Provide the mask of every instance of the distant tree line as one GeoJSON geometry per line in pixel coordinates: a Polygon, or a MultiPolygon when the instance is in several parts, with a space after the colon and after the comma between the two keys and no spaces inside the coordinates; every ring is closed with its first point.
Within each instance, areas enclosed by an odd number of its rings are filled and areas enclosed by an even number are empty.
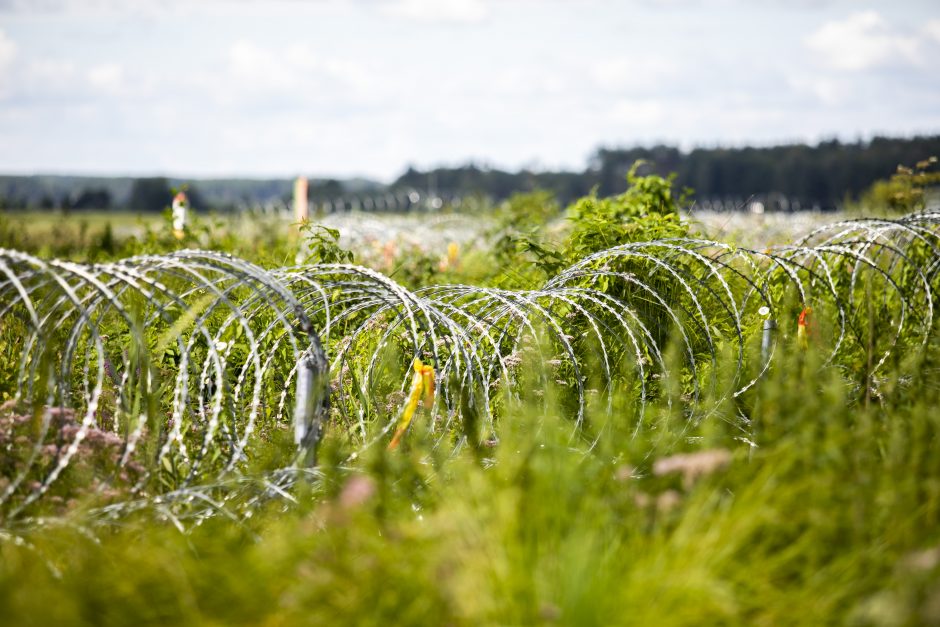
{"type": "Polygon", "coordinates": [[[207,209],[211,206],[195,186],[176,183],[165,177],[149,177],[136,179],[64,177],[47,176],[21,177],[0,177],[0,210],[58,210],[64,213],[87,211],[107,211],[115,209],[125,209],[143,213],[160,212],[170,205],[175,190],[184,189],[193,208],[207,209]]]}
{"type": "MultiPolygon", "coordinates": [[[[64,212],[88,210],[128,210],[138,212],[160,212],[170,205],[176,190],[185,190],[192,208],[228,211],[275,201],[281,204],[289,203],[292,197],[293,179],[201,179],[196,181],[166,177],[89,177],[54,175],[0,175],[0,210],[54,210],[64,212]]],[[[330,199],[351,193],[382,193],[387,186],[377,182],[360,179],[339,180],[329,179],[312,179],[310,192],[330,199]]]]}
{"type": "MultiPolygon", "coordinates": [[[[411,167],[389,186],[365,179],[311,179],[310,196],[315,202],[359,195],[365,196],[417,190],[426,195],[448,198],[475,196],[499,202],[520,191],[551,190],[563,204],[596,190],[604,197],[624,190],[626,170],[639,159],[648,162],[643,173],[676,174],[676,189],[691,188],[697,200],[781,195],[803,206],[829,208],[856,198],[876,181],[890,177],[900,165],[911,165],[930,156],[940,156],[940,135],[906,138],[879,138],[858,142],[823,141],[816,145],[794,144],[757,148],[697,148],[687,152],[668,145],[627,148],[602,148],[596,151],[583,171],[506,171],[474,164],[421,171],[411,167]]],[[[286,206],[291,199],[292,179],[205,179],[194,182],[164,177],[84,177],[39,175],[31,176],[0,176],[0,210],[50,210],[73,211],[125,209],[142,212],[159,212],[170,204],[173,190],[185,186],[192,207],[202,209],[230,210],[273,202],[286,206]]]]}
{"type": "Polygon", "coordinates": [[[686,152],[671,146],[598,149],[583,172],[534,172],[525,170],[514,173],[471,165],[453,168],[439,168],[424,172],[409,168],[392,187],[412,187],[446,195],[482,194],[497,200],[503,199],[515,192],[542,189],[554,192],[560,201],[567,203],[596,189],[602,197],[624,191],[626,171],[638,160],[646,160],[647,170],[663,175],[676,173],[676,188],[692,188],[697,198],[723,198],[778,194],[800,201],[803,206],[833,207],[848,198],[856,198],[876,181],[890,177],[900,165],[911,165],[930,156],[940,156],[940,136],[907,138],[877,138],[847,144],[834,139],[814,145],[795,144],[761,148],[699,148],[686,152]]]}
{"type": "Polygon", "coordinates": [[[185,191],[188,200],[189,206],[196,210],[207,209],[209,205],[203,197],[199,189],[191,185],[184,185],[179,188],[172,187],[168,178],[159,177],[136,179],[132,185],[127,203],[127,207],[135,211],[146,212],[158,212],[170,205],[174,191],[185,191]]]}
{"type": "Polygon", "coordinates": [[[601,194],[613,193],[623,187],[623,178],[630,165],[638,159],[647,159],[657,173],[677,172],[676,185],[693,188],[697,195],[721,197],[774,193],[828,206],[842,202],[847,197],[856,198],[877,180],[890,177],[899,165],[912,166],[919,161],[933,155],[940,156],[940,136],[906,139],[875,138],[869,142],[842,143],[836,140],[822,142],[815,146],[796,144],[763,148],[697,149],[687,153],[668,147],[624,150],[602,149],[595,156],[591,170],[596,172],[601,194]]]}

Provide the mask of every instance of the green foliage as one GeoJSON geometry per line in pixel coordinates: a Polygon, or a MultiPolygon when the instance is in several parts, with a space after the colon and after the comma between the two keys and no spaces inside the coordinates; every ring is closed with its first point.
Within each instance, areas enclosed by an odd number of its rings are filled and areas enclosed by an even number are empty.
{"type": "MultiPolygon", "coordinates": [[[[489,237],[493,240],[492,251],[498,267],[509,269],[515,275],[510,279],[517,283],[526,283],[534,281],[535,277],[517,267],[520,253],[534,252],[535,257],[541,259],[542,247],[537,243],[546,237],[545,231],[550,221],[562,214],[553,194],[546,191],[535,191],[528,193],[516,193],[498,207],[494,213],[494,226],[490,228],[489,237]]],[[[505,286],[508,281],[504,278],[500,283],[505,286]]],[[[553,254],[549,251],[543,252],[547,255],[553,254]]]]}
{"type": "MultiPolygon", "coordinates": [[[[940,591],[940,462],[934,452],[940,433],[940,390],[930,383],[940,365],[940,348],[935,339],[923,360],[904,369],[911,372],[880,404],[862,407],[834,368],[821,369],[814,353],[785,359],[751,398],[749,413],[756,427],[753,446],[735,439],[734,406],[725,404],[706,422],[690,426],[664,402],[651,407],[650,428],[635,435],[625,420],[594,415],[607,433],[594,449],[574,438],[567,415],[533,406],[518,406],[500,432],[500,443],[477,454],[470,448],[445,461],[420,438],[393,455],[379,448],[350,468],[342,451],[324,452],[322,478],[288,512],[276,501],[238,524],[218,516],[184,535],[149,517],[128,521],[94,541],[65,525],[34,532],[25,546],[0,541],[0,616],[5,624],[117,625],[122,624],[509,624],[650,625],[851,623],[865,625],[931,624],[939,618],[936,599],[940,591]]],[[[617,402],[627,408],[634,400],[625,393],[617,402]]]]}
{"type": "Polygon", "coordinates": [[[563,239],[546,232],[547,221],[557,213],[557,206],[552,195],[547,192],[517,195],[504,204],[500,214],[500,237],[493,248],[502,266],[512,265],[515,272],[514,255],[520,255],[533,261],[540,274],[524,275],[531,284],[554,276],[558,271],[595,252],[632,242],[684,236],[689,232],[679,214],[679,207],[686,202],[686,194],[676,198],[673,188],[674,176],[638,175],[644,161],[636,161],[626,175],[627,188],[623,193],[600,199],[595,192],[576,201],[567,210],[563,239]]]}
{"type": "Polygon", "coordinates": [[[547,191],[541,190],[528,193],[516,193],[496,209],[495,216],[500,228],[516,231],[527,231],[543,227],[561,214],[561,210],[553,194],[547,191]]]}
{"type": "Polygon", "coordinates": [[[614,195],[621,190],[624,174],[637,160],[647,160],[652,171],[662,176],[675,171],[678,188],[692,187],[704,198],[732,199],[777,192],[809,209],[815,204],[829,209],[841,204],[846,197],[855,198],[877,180],[889,175],[899,163],[913,163],[925,155],[940,154],[940,136],[934,135],[903,138],[875,137],[870,140],[845,143],[834,139],[820,141],[817,145],[788,144],[766,147],[733,147],[695,148],[690,151],[667,145],[626,148],[599,148],[591,157],[589,167],[582,171],[533,172],[526,170],[513,173],[471,165],[422,171],[410,169],[397,180],[394,186],[424,188],[430,179],[436,181],[438,187],[467,195],[484,193],[498,200],[504,199],[519,191],[538,189],[549,190],[564,204],[573,202],[595,188],[600,196],[614,195]]]}
{"type": "Polygon", "coordinates": [[[923,210],[926,206],[927,195],[940,185],[940,172],[937,168],[937,157],[931,157],[918,163],[912,168],[898,166],[897,171],[890,179],[875,182],[861,197],[859,205],[867,211],[884,212],[902,214],[923,210]]]}
{"type": "Polygon", "coordinates": [[[607,198],[598,198],[595,193],[575,202],[569,210],[569,220],[572,226],[566,247],[565,257],[570,260],[576,260],[594,252],[631,242],[685,236],[689,229],[681,220],[678,210],[685,201],[685,196],[676,199],[673,190],[674,174],[666,178],[653,174],[641,176],[636,173],[644,165],[644,161],[636,161],[627,173],[628,189],[621,194],[607,198]]]}
{"type": "MultiPolygon", "coordinates": [[[[521,372],[515,397],[499,380],[491,392],[499,409],[495,433],[468,407],[450,417],[467,443],[440,442],[423,414],[396,452],[376,445],[359,455],[354,421],[337,417],[327,428],[316,475],[285,498],[209,518],[179,534],[157,508],[88,530],[80,513],[87,506],[103,504],[80,491],[93,477],[108,476],[115,491],[135,481],[114,466],[124,440],[104,431],[91,432],[80,459],[55,486],[44,514],[63,517],[30,528],[17,543],[0,530],[0,624],[455,624],[699,625],[704,624],[928,624],[940,621],[940,458],[935,454],[940,436],[940,341],[930,332],[923,350],[903,350],[918,338],[904,337],[877,377],[872,365],[889,341],[901,302],[923,278],[913,271],[896,271],[897,294],[883,274],[852,275],[853,258],[831,264],[833,289],[841,300],[864,303],[851,310],[845,347],[830,364],[813,342],[802,351],[793,336],[802,304],[785,282],[764,286],[780,313],[780,351],[768,374],[741,396],[689,398],[691,375],[681,369],[673,321],[632,286],[599,280],[590,286],[635,304],[676,376],[648,380],[651,402],[641,414],[636,379],[627,373],[612,377],[610,406],[592,400],[579,428],[572,412],[572,365],[562,359],[521,372]]],[[[670,177],[640,176],[633,166],[625,192],[607,199],[591,194],[570,206],[564,231],[551,231],[559,206],[547,192],[513,197],[496,215],[496,270],[483,253],[457,270],[441,271],[432,252],[406,252],[389,273],[412,288],[477,275],[481,282],[535,284],[602,248],[688,234],[670,177]]],[[[182,242],[165,226],[150,226],[139,239],[83,233],[68,249],[89,260],[199,246],[229,251],[263,263],[293,263],[297,247],[282,224],[262,245],[212,217],[194,216],[182,242]]],[[[391,310],[363,331],[343,392],[357,393],[348,381],[375,376],[374,397],[360,399],[370,437],[401,411],[401,372],[408,369],[415,348],[386,333],[397,315],[391,310]],[[382,342],[389,348],[372,364],[369,350],[382,342]]],[[[145,344],[155,362],[154,394],[140,376],[140,403],[169,396],[176,359],[175,330],[168,324],[146,329],[145,344]]],[[[642,259],[610,260],[611,270],[638,274],[680,312],[694,308],[673,278],[642,259]]],[[[34,415],[0,421],[0,491],[28,454],[15,447],[35,426],[34,415]]],[[[247,464],[250,470],[282,468],[295,452],[289,432],[262,428],[247,464]]],[[[0,327],[0,399],[12,397],[23,324],[11,313],[0,327]]],[[[351,263],[354,255],[340,246],[338,232],[321,225],[303,224],[308,263],[351,263]]],[[[730,331],[714,320],[721,303],[703,288],[700,303],[710,317],[720,356],[709,368],[723,383],[735,377],[730,331]]],[[[554,312],[577,349],[591,355],[591,326],[556,301],[554,312]]],[[[98,322],[115,355],[126,347],[128,365],[143,359],[105,316],[98,322]]],[[[236,324],[219,337],[237,364],[250,349],[236,324]]],[[[337,320],[333,357],[367,312],[337,320]]],[[[183,326],[216,302],[209,296],[186,311],[165,311],[183,326]]],[[[913,244],[904,252],[917,268],[933,257],[930,247],[913,244]]],[[[177,486],[187,468],[167,457],[162,479],[177,486]]],[[[290,371],[287,352],[264,355],[275,372],[290,371]]],[[[747,320],[748,351],[755,351],[761,320],[747,320]]],[[[272,382],[263,392],[267,412],[282,390],[272,382]]],[[[150,457],[161,435],[157,427],[140,448],[150,457]]],[[[679,259],[673,263],[690,282],[703,277],[679,259]]],[[[23,235],[7,227],[4,242],[23,243],[23,235]]],[[[814,331],[818,339],[833,335],[821,321],[814,331]]],[[[193,362],[203,360],[205,344],[193,348],[193,362]]],[[[729,288],[740,292],[753,286],[732,280],[729,288]]],[[[690,338],[693,351],[703,352],[701,338],[690,338]]],[[[597,384],[585,370],[585,387],[597,384]]],[[[611,363],[626,362],[612,350],[611,363]]]]}
{"type": "Polygon", "coordinates": [[[310,222],[305,222],[300,225],[300,231],[303,236],[308,253],[302,263],[308,264],[321,263],[325,264],[344,263],[353,263],[354,256],[352,252],[343,248],[339,244],[340,234],[338,230],[327,227],[323,225],[310,222]]]}
{"type": "Polygon", "coordinates": [[[417,248],[413,248],[399,258],[394,266],[388,274],[390,278],[412,289],[416,289],[428,285],[438,283],[445,279],[438,273],[439,260],[435,254],[417,248]]]}

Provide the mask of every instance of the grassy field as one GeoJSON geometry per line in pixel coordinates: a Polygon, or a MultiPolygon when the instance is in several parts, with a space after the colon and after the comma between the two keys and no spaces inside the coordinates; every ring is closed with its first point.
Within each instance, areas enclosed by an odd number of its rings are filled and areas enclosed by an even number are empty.
{"type": "Polygon", "coordinates": [[[697,216],[697,223],[681,219],[667,180],[636,176],[625,194],[609,199],[585,198],[563,212],[544,194],[521,196],[480,216],[337,216],[292,234],[283,223],[200,220],[178,241],[161,222],[114,221],[109,242],[99,215],[82,233],[51,218],[3,217],[4,247],[101,262],[142,254],[164,255],[142,266],[42,270],[7,255],[2,263],[24,288],[2,284],[0,379],[0,623],[9,625],[238,624],[643,625],[940,624],[940,343],[932,316],[940,233],[936,213],[826,232],[797,251],[764,252],[840,216],[697,216]],[[297,452],[288,418],[275,411],[278,397],[295,401],[288,373],[298,356],[258,330],[276,328],[294,338],[302,324],[277,318],[301,309],[330,358],[330,404],[312,468],[297,452]],[[238,255],[260,268],[225,265],[236,281],[204,259],[165,256],[194,245],[238,255]],[[104,381],[83,442],[74,438],[95,381],[104,381]],[[272,284],[298,297],[279,310],[272,284]],[[30,290],[40,314],[30,323],[23,291],[30,290]],[[42,422],[52,404],[75,409],[42,422]],[[60,463],[72,442],[76,459],[60,463]]]}
{"type": "MultiPolygon", "coordinates": [[[[429,247],[442,252],[452,240],[466,246],[480,242],[487,228],[493,226],[487,216],[471,217],[462,214],[380,213],[352,213],[326,214],[318,222],[340,231],[342,245],[363,256],[390,243],[405,249],[429,247]]],[[[164,216],[152,214],[136,214],[122,211],[73,213],[68,215],[51,211],[7,212],[3,214],[3,223],[7,229],[20,234],[26,240],[25,249],[36,248],[41,241],[74,242],[90,247],[102,237],[109,224],[113,236],[119,240],[131,237],[141,238],[150,230],[166,228],[164,216]]],[[[725,213],[694,211],[686,217],[706,236],[714,239],[744,242],[756,246],[784,243],[817,227],[847,217],[845,213],[829,212],[825,213],[813,212],[757,215],[749,212],[725,213]]],[[[260,229],[290,231],[291,218],[241,218],[202,215],[202,218],[237,231],[241,237],[249,238],[260,229]]]]}
{"type": "Polygon", "coordinates": [[[32,210],[3,213],[4,221],[12,228],[23,231],[28,235],[36,238],[53,236],[65,240],[77,237],[84,231],[88,237],[100,236],[109,223],[116,237],[125,237],[143,234],[147,227],[155,227],[163,222],[162,216],[158,215],[133,213],[124,211],[74,212],[65,214],[57,210],[32,210]]]}

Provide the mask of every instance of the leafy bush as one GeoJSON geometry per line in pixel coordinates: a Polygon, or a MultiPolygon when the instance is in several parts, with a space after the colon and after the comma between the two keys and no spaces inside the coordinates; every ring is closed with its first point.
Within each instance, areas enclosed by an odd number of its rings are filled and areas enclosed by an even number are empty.
{"type": "Polygon", "coordinates": [[[940,183],[940,172],[936,166],[938,161],[936,157],[932,157],[919,162],[912,168],[899,165],[896,173],[889,180],[876,182],[860,197],[859,206],[866,211],[880,211],[898,214],[909,213],[925,209],[928,196],[940,183]]]}

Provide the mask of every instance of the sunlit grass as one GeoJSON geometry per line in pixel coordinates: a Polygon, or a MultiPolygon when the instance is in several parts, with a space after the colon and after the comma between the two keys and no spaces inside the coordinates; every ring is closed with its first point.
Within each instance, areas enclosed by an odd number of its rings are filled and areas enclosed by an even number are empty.
{"type": "Polygon", "coordinates": [[[398,452],[376,448],[353,466],[335,464],[343,455],[326,442],[321,479],[302,491],[295,507],[273,502],[239,524],[216,517],[184,534],[146,515],[97,532],[94,540],[66,526],[32,532],[29,548],[0,542],[0,607],[7,624],[122,624],[126,623],[313,624],[335,621],[351,624],[805,624],[810,623],[913,624],[937,621],[940,489],[938,389],[929,383],[940,355],[935,342],[910,378],[881,403],[867,408],[855,401],[837,371],[799,357],[783,360],[754,396],[755,445],[742,443],[721,419],[690,427],[664,403],[651,408],[657,429],[682,435],[666,448],[659,432],[631,436],[629,425],[610,418],[610,435],[592,450],[572,436],[569,417],[521,406],[505,422],[499,445],[443,457],[417,436],[398,452]]]}
{"type": "MultiPolygon", "coordinates": [[[[91,271],[112,289],[130,277],[140,283],[82,313],[78,306],[36,327],[51,349],[37,352],[35,373],[18,377],[18,351],[31,327],[21,309],[0,323],[4,399],[35,384],[28,411],[8,406],[0,424],[1,493],[22,468],[41,416],[50,416],[52,438],[78,430],[81,413],[47,412],[45,365],[56,363],[79,399],[97,385],[103,407],[140,420],[139,442],[160,481],[135,492],[116,464],[125,440],[108,432],[110,414],[92,426],[57,488],[44,496],[28,480],[17,496],[35,495],[35,509],[4,519],[0,532],[0,624],[638,624],[929,624],[940,620],[940,412],[940,349],[931,315],[937,274],[935,219],[921,216],[890,223],[861,222],[824,229],[795,249],[756,252],[683,238],[647,243],[628,220],[618,224],[626,241],[598,251],[589,247],[608,232],[593,214],[571,248],[551,250],[548,241],[503,246],[499,263],[479,251],[451,251],[446,268],[425,252],[402,252],[397,278],[347,263],[348,255],[329,238],[308,242],[308,265],[294,269],[297,233],[269,234],[264,246],[220,225],[200,224],[180,243],[154,226],[127,241],[65,240],[58,244],[94,261],[208,245],[260,264],[192,252],[113,266],[54,266],[80,294],[91,271]],[[333,404],[309,469],[287,421],[299,351],[287,347],[309,327],[322,334],[333,404]],[[164,426],[191,455],[157,453],[164,426]],[[190,379],[175,376],[183,354],[198,366],[190,379]],[[203,409],[183,422],[168,410],[187,404],[203,409]],[[175,338],[208,338],[177,349],[175,338]],[[142,375],[154,363],[154,389],[142,375]],[[571,263],[550,273],[557,258],[571,263]]],[[[60,283],[7,255],[11,275],[29,278],[37,295],[60,283]]],[[[50,440],[32,461],[41,479],[61,454],[50,440]]],[[[652,234],[686,229],[674,220],[642,217],[652,234]]],[[[39,314],[66,311],[69,299],[37,298],[39,314]]]]}

